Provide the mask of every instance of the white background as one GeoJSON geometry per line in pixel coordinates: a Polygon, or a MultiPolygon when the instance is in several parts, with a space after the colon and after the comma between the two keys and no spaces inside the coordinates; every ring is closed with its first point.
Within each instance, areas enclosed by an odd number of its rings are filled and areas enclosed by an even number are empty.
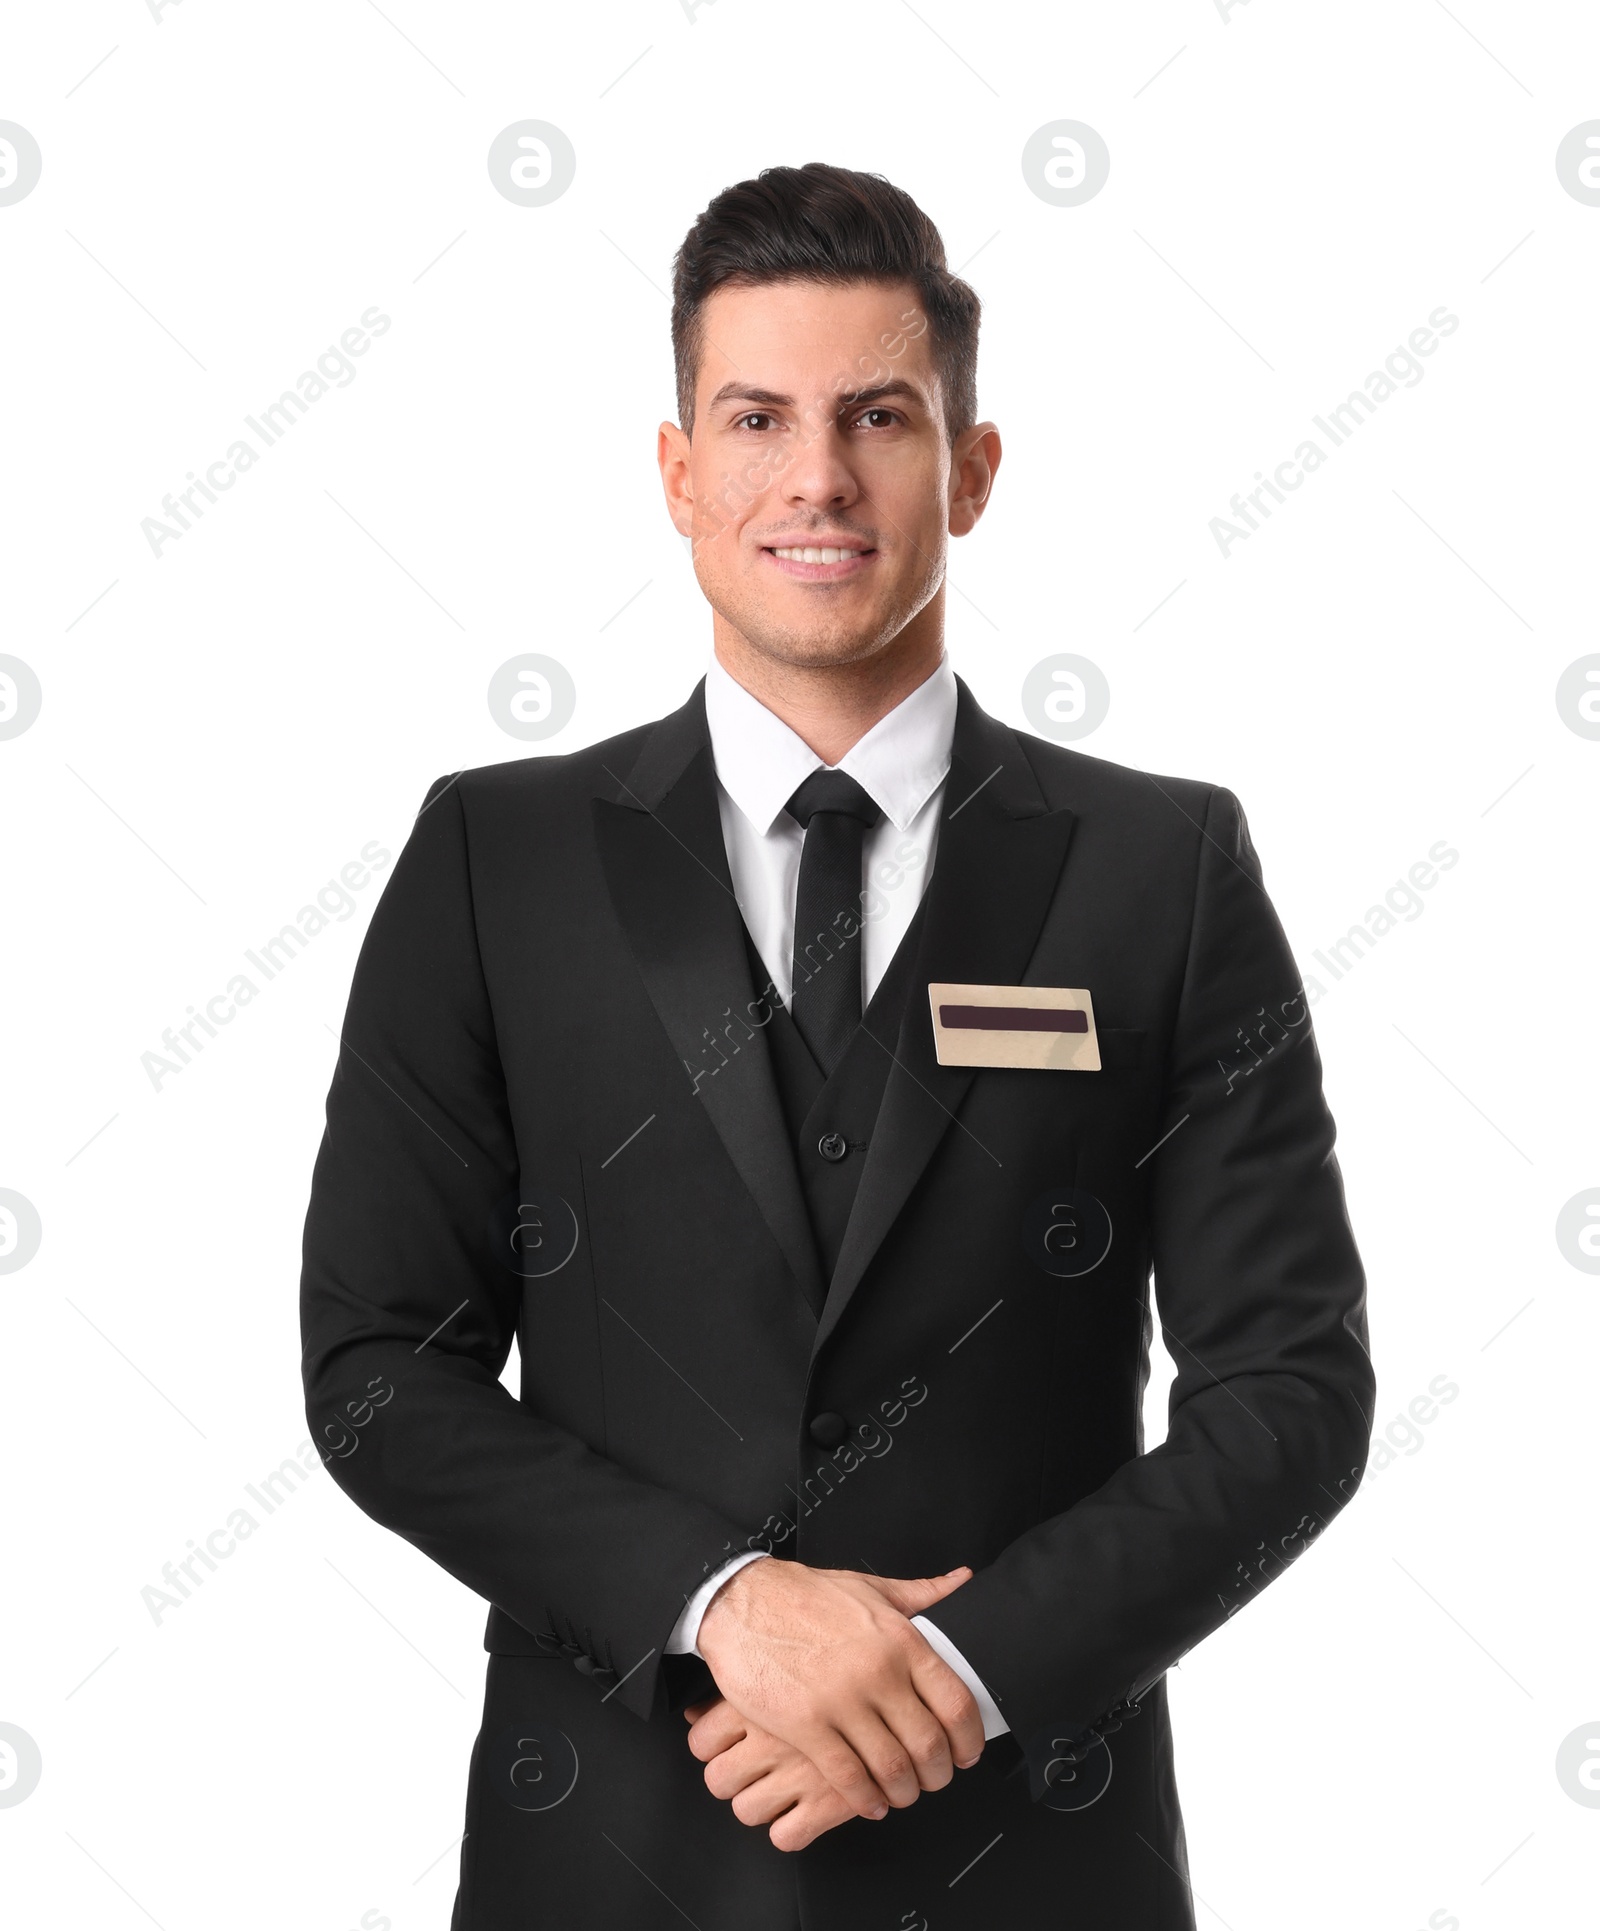
{"type": "Polygon", "coordinates": [[[630,0],[593,10],[356,1],[84,1],[13,11],[0,38],[0,109],[42,147],[39,187],[1,213],[7,651],[38,673],[43,713],[0,751],[8,947],[0,1180],[43,1216],[38,1257],[0,1280],[7,1529],[0,1715],[41,1747],[40,1787],[0,1817],[6,1917],[27,1925],[345,1931],[378,1912],[400,1931],[447,1925],[482,1665],[480,1604],[315,1475],[159,1626],[140,1596],[303,1442],[296,1317],[300,1229],[349,974],[381,880],[159,1092],[140,1061],[371,840],[397,852],[430,779],[460,767],[587,744],[677,705],[707,660],[709,616],[660,500],[653,436],[674,410],[666,296],[672,250],[713,193],[769,164],[818,158],[881,171],[919,198],[985,303],[979,397],[1007,449],[990,515],[952,554],[948,647],[982,704],[1019,726],[1025,672],[1052,651],[1089,655],[1113,691],[1093,754],[1228,785],[1244,801],[1274,900],[1308,976],[1354,1226],[1369,1270],[1380,1432],[1440,1375],[1460,1389],[1296,1566],[1170,1678],[1199,1923],[1245,1931],[1522,1927],[1587,1922],[1600,1820],[1557,1782],[1557,1745],[1600,1713],[1591,1460],[1600,1285],[1557,1250],[1558,1210],[1600,1177],[1592,1117],[1596,744],[1563,725],[1556,678],[1597,645],[1593,598],[1596,209],[1562,191],[1553,157],[1567,129],[1600,115],[1600,25],[1588,9],[1470,0],[1051,9],[872,0],[837,8],[630,0]],[[1207,527],[1441,304],[1461,326],[1316,476],[1224,559],[1207,527]],[[393,327],[203,520],[155,557],[139,527],[373,304],[393,327]],[[485,703],[491,673],[528,649],[557,656],[577,681],[575,720],[548,746],[507,737],[485,703]],[[484,164],[493,135],[524,117],[563,127],[579,156],[571,191],[533,210],[497,195],[484,164]],[[1049,206],[1022,177],[1023,142],[1057,118],[1086,120],[1110,145],[1109,185],[1083,207],[1049,206]],[[1337,983],[1313,960],[1441,838],[1461,854],[1423,903],[1337,983]]]}

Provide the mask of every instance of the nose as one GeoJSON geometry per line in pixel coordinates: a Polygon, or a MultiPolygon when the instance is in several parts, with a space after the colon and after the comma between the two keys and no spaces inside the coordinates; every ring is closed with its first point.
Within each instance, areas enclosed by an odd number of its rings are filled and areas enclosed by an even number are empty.
{"type": "Polygon", "coordinates": [[[851,465],[846,440],[831,420],[805,436],[781,476],[779,487],[785,503],[816,509],[836,508],[856,503],[862,495],[851,465]]]}

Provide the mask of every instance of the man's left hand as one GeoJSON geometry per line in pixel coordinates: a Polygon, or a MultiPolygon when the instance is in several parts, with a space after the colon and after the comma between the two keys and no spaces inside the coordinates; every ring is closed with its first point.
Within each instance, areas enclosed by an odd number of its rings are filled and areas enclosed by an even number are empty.
{"type": "Polygon", "coordinates": [[[748,1826],[769,1825],[768,1837],[779,1851],[798,1852],[829,1830],[857,1815],[803,1753],[743,1718],[726,1698],[690,1706],[684,1713],[692,1724],[688,1738],[690,1751],[707,1766],[704,1779],[713,1796],[730,1802],[735,1815],[748,1826]]]}

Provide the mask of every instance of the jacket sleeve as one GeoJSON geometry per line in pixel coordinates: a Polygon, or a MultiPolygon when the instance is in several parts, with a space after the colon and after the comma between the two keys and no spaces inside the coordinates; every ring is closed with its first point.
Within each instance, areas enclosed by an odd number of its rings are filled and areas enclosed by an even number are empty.
{"type": "Polygon", "coordinates": [[[475,932],[465,811],[453,779],[432,786],[371,922],[355,971],[304,1232],[301,1307],[306,1414],[330,1474],[363,1511],[408,1540],[553,1650],[562,1648],[611,1695],[643,1717],[655,1703],[662,1653],[686,1599],[744,1534],[693,1498],[641,1481],[514,1397],[499,1381],[517,1325],[522,1283],[492,1252],[491,1216],[522,1182],[507,1095],[475,932]]]}
{"type": "Polygon", "coordinates": [[[1158,1150],[1148,1162],[1150,1249],[1163,1334],[1176,1366],[1166,1441],[1125,1463],[1096,1492],[1021,1536],[958,1592],[928,1612],[995,1691],[1042,1790],[1039,1766],[1121,1720],[1168,1667],[1237,1611],[1311,1543],[1355,1489],[1366,1461],[1375,1386],[1367,1346],[1364,1275],[1348,1221],[1312,1026],[1294,959],[1268,898],[1238,800],[1221,788],[1208,797],[1199,850],[1190,939],[1169,1053],[1158,1150]]]}

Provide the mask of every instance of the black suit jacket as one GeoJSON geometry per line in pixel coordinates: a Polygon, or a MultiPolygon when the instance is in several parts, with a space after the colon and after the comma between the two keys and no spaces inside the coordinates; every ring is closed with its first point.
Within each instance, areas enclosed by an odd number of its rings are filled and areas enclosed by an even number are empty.
{"type": "Polygon", "coordinates": [[[1066,1899],[1078,1927],[1191,1924],[1162,1674],[1311,1542],[1360,1480],[1373,1405],[1361,1268],[1348,1225],[1311,1021],[1237,801],[1226,789],[1132,771],[1013,731],[984,714],[961,683],[952,760],[912,986],[836,1271],[822,1281],[722,843],[701,685],[677,713],[582,751],[464,771],[434,784],[374,915],[356,970],[306,1227],[302,1294],[307,1412],[330,1471],[355,1501],[489,1601],[489,1693],[470,1780],[458,1928],[525,1924],[875,1927],[999,1923],[1066,1899]],[[996,1695],[1016,1740],[882,1824],[851,1822],[789,1859],[709,1797],[687,1748],[663,1646],[689,1592],[729,1554],[751,1546],[818,1564],[922,1577],[970,1562],[976,1577],[932,1613],[996,1695]],[[930,981],[1088,987],[1107,1063],[1096,1073],[939,1066],[926,989],[930,981]],[[1178,1366],[1165,1442],[1142,1444],[1152,1270],[1165,1341],[1178,1366]],[[851,1430],[831,1454],[809,1432],[820,1412],[851,1430]],[[498,1380],[516,1338],[521,1399],[498,1380]]]}

